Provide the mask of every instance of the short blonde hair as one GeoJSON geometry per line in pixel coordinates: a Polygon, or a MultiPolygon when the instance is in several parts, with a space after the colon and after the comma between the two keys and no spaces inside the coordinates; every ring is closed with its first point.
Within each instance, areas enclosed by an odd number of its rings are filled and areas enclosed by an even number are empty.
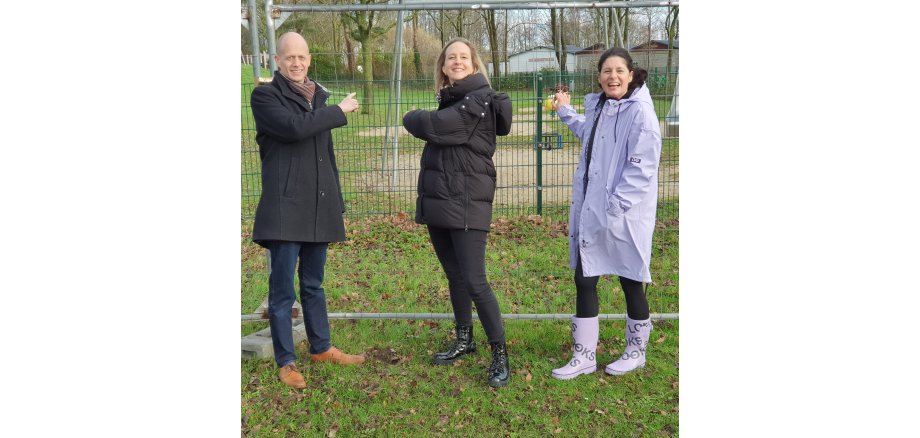
{"type": "Polygon", "coordinates": [[[491,86],[488,75],[488,72],[479,55],[474,45],[467,39],[459,37],[455,37],[446,42],[442,49],[438,58],[437,65],[435,69],[435,92],[438,93],[445,84],[449,84],[449,79],[442,70],[446,57],[446,51],[453,43],[460,42],[468,46],[470,50],[472,63],[475,70],[473,74],[478,73],[482,73],[487,83],[491,86]]]}

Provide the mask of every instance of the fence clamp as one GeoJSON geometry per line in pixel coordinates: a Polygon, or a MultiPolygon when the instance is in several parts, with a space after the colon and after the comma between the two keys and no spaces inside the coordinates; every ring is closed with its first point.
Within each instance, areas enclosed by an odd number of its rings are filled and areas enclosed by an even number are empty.
{"type": "Polygon", "coordinates": [[[563,149],[562,138],[562,134],[556,133],[550,133],[546,134],[541,135],[540,149],[546,150],[563,149]]]}

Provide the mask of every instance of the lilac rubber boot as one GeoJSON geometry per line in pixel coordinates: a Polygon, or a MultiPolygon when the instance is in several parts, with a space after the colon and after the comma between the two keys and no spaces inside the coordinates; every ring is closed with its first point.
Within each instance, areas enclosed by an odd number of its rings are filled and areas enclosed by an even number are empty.
{"type": "Polygon", "coordinates": [[[653,327],[651,319],[639,320],[630,319],[627,315],[625,332],[626,336],[626,347],[624,352],[619,359],[606,366],[605,373],[612,375],[622,375],[626,373],[645,366],[646,362],[646,349],[648,344],[648,340],[653,327]]]}
{"type": "Polygon", "coordinates": [[[599,333],[598,317],[588,318],[579,318],[572,316],[572,334],[574,342],[572,359],[565,366],[552,370],[552,377],[563,380],[567,380],[572,379],[580,375],[593,373],[597,370],[596,351],[599,333]]]}

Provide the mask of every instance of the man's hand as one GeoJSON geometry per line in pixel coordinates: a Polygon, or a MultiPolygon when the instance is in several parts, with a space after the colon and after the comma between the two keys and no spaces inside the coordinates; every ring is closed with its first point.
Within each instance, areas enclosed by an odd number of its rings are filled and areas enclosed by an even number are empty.
{"type": "Polygon", "coordinates": [[[357,94],[353,92],[346,96],[338,105],[342,110],[342,111],[346,113],[350,112],[354,112],[358,110],[358,101],[353,97],[357,94]]]}

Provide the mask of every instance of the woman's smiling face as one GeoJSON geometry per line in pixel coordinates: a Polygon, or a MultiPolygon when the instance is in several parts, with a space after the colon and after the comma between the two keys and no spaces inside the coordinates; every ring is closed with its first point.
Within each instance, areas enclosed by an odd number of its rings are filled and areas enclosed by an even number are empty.
{"type": "Polygon", "coordinates": [[[598,74],[598,82],[607,97],[618,99],[622,98],[626,94],[629,85],[633,78],[633,72],[629,70],[624,58],[617,56],[610,56],[604,62],[598,74]]]}
{"type": "Polygon", "coordinates": [[[451,84],[468,76],[475,73],[470,49],[464,42],[455,42],[449,46],[445,52],[445,59],[442,67],[442,71],[448,78],[451,84]]]}

